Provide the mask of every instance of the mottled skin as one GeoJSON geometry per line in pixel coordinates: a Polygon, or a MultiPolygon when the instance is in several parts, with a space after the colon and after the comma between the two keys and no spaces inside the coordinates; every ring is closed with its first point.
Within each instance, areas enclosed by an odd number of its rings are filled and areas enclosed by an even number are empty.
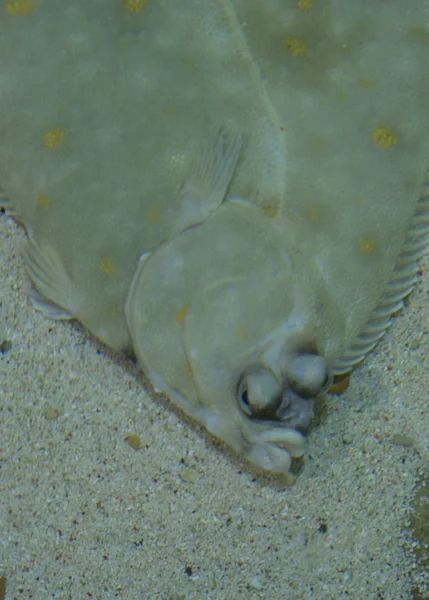
{"type": "Polygon", "coordinates": [[[6,58],[5,79],[10,83],[2,105],[1,181],[30,237],[26,252],[33,304],[51,318],[76,318],[113,349],[132,348],[156,390],[165,391],[181,408],[261,468],[288,474],[292,457],[305,453],[304,431],[312,418],[315,399],[326,390],[333,374],[349,371],[375,344],[415,283],[416,261],[427,241],[429,208],[425,188],[429,154],[429,39],[425,26],[425,3],[421,0],[400,0],[347,3],[337,0],[312,2],[240,0],[204,3],[197,0],[149,2],[129,20],[81,0],[64,16],[53,0],[49,0],[30,15],[0,23],[0,50],[6,58]],[[52,54],[50,45],[62,41],[64,53],[52,54]]]}

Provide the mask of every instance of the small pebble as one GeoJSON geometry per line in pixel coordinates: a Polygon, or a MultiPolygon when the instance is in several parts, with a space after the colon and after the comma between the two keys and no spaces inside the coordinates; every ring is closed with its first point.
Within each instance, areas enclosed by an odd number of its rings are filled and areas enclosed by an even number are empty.
{"type": "Polygon", "coordinates": [[[250,582],[249,584],[249,588],[260,591],[261,590],[263,589],[263,586],[261,582],[258,577],[255,576],[250,582]]]}
{"type": "Polygon", "coordinates": [[[0,343],[0,352],[1,354],[5,354],[11,350],[12,346],[12,342],[9,340],[5,340],[0,343]]]}
{"type": "Polygon", "coordinates": [[[406,447],[410,447],[414,445],[414,440],[412,437],[402,434],[395,434],[392,438],[391,440],[392,444],[406,447]]]}
{"type": "Polygon", "coordinates": [[[49,405],[45,408],[44,415],[47,420],[53,420],[57,419],[61,412],[60,409],[52,405],[49,405]]]}
{"type": "Polygon", "coordinates": [[[140,436],[134,433],[130,433],[125,439],[129,445],[130,446],[135,450],[139,450],[141,446],[141,443],[140,436]]]}
{"type": "Polygon", "coordinates": [[[353,438],[351,434],[345,434],[342,439],[343,444],[348,445],[353,443],[353,438]]]}
{"type": "Polygon", "coordinates": [[[351,372],[347,372],[347,373],[335,376],[333,381],[331,385],[328,390],[329,393],[340,394],[346,390],[349,386],[350,382],[351,372]]]}
{"type": "Polygon", "coordinates": [[[198,473],[196,470],[190,469],[183,469],[185,470],[181,471],[179,475],[182,480],[183,481],[192,483],[196,481],[198,477],[198,473]]]}

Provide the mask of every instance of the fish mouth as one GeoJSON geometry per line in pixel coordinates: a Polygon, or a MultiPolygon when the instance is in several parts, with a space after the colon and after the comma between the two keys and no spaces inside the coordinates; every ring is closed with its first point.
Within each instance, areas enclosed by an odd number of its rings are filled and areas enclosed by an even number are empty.
{"type": "Polygon", "coordinates": [[[308,429],[314,416],[314,399],[304,397],[295,392],[292,388],[288,387],[284,391],[282,395],[281,400],[276,410],[276,419],[285,425],[304,431],[308,429]]]}

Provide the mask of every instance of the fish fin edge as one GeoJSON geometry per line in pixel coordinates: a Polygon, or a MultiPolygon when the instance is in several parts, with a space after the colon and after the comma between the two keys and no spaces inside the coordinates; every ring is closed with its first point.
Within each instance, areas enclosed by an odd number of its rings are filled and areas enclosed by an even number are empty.
{"type": "Polygon", "coordinates": [[[346,373],[363,360],[368,353],[376,346],[391,324],[391,317],[403,307],[404,299],[410,294],[418,280],[418,259],[422,257],[429,245],[429,171],[426,177],[423,191],[417,203],[416,209],[406,236],[401,252],[396,261],[392,276],[387,284],[378,304],[371,314],[362,331],[340,359],[335,362],[332,369],[334,375],[346,373]]]}
{"type": "Polygon", "coordinates": [[[28,272],[30,283],[25,291],[30,298],[34,307],[48,318],[58,320],[66,320],[73,319],[75,314],[75,292],[73,282],[66,272],[58,253],[50,244],[39,244],[31,237],[24,248],[24,256],[28,272]]]}

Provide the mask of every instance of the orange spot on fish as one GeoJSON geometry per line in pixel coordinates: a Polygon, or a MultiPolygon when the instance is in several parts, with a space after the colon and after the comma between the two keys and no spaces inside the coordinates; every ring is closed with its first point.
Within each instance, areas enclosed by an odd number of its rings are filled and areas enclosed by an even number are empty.
{"type": "Polygon", "coordinates": [[[313,7],[314,3],[314,0],[298,0],[297,7],[303,10],[307,10],[313,7]]]}
{"type": "Polygon", "coordinates": [[[246,327],[242,325],[238,325],[236,328],[236,337],[241,340],[245,338],[247,335],[247,331],[246,327]]]}
{"type": "Polygon", "coordinates": [[[395,146],[397,142],[397,138],[394,134],[391,128],[385,125],[381,124],[373,128],[372,134],[372,138],[374,142],[382,148],[390,148],[395,146]]]}
{"type": "Polygon", "coordinates": [[[55,126],[45,132],[42,137],[44,146],[51,149],[57,148],[63,141],[65,134],[63,128],[59,127],[60,126],[55,126]]]}
{"type": "Polygon", "coordinates": [[[182,323],[186,317],[186,315],[190,305],[190,301],[187,301],[177,310],[175,314],[175,318],[177,322],[182,323]]]}
{"type": "Polygon", "coordinates": [[[284,41],[284,45],[285,49],[295,57],[298,57],[306,54],[308,50],[306,43],[301,38],[291,37],[286,37],[284,41]]]}
{"type": "Polygon", "coordinates": [[[102,256],[99,263],[99,267],[102,272],[106,275],[112,275],[116,270],[116,265],[114,260],[112,256],[108,255],[103,255],[105,256],[102,256]]]}
{"type": "Polygon", "coordinates": [[[359,242],[359,248],[361,252],[367,254],[372,254],[375,250],[375,246],[376,248],[375,242],[372,238],[368,237],[363,237],[359,242]]]}
{"type": "Polygon", "coordinates": [[[123,0],[122,5],[125,10],[132,13],[139,13],[147,4],[149,0],[123,0]]]}
{"type": "Polygon", "coordinates": [[[44,211],[48,211],[49,210],[51,206],[51,202],[49,198],[46,194],[41,194],[37,197],[36,202],[36,207],[44,211]]]}
{"type": "Polygon", "coordinates": [[[149,223],[153,224],[157,223],[160,219],[160,215],[158,210],[155,208],[151,208],[147,213],[147,219],[149,222],[149,223]]]}
{"type": "Polygon", "coordinates": [[[5,0],[5,8],[7,13],[12,15],[19,15],[23,16],[27,15],[34,10],[35,6],[34,0],[5,0]]]}

